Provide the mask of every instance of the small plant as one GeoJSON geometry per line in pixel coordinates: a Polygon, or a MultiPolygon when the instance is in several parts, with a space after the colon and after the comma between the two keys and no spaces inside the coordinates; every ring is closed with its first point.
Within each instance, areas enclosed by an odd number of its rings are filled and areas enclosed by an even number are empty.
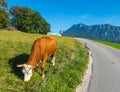
{"type": "Polygon", "coordinates": [[[6,28],[5,29],[5,30],[9,31],[13,31],[17,30],[13,27],[8,27],[6,28]]]}
{"type": "Polygon", "coordinates": [[[70,37],[74,37],[73,33],[72,35],[71,33],[70,37]]]}

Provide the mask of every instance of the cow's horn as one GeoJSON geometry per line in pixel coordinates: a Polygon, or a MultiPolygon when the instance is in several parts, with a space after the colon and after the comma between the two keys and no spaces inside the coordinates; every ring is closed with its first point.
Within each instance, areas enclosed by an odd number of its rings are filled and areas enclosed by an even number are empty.
{"type": "Polygon", "coordinates": [[[16,66],[18,67],[23,67],[23,64],[19,64],[19,65],[16,66]]]}

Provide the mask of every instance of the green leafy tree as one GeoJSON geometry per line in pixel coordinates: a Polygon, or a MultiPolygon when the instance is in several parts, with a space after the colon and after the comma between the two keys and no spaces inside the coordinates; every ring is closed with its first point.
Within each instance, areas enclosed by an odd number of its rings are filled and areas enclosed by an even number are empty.
{"type": "Polygon", "coordinates": [[[0,0],[0,29],[5,28],[8,23],[9,23],[9,13],[5,11],[7,11],[7,4],[6,0],[0,0]]]}
{"type": "Polygon", "coordinates": [[[50,24],[48,23],[47,22],[38,12],[34,11],[29,8],[25,7],[14,6],[14,8],[13,6],[10,10],[11,16],[11,23],[19,30],[24,31],[22,32],[36,33],[47,34],[45,33],[50,32],[50,24]]]}

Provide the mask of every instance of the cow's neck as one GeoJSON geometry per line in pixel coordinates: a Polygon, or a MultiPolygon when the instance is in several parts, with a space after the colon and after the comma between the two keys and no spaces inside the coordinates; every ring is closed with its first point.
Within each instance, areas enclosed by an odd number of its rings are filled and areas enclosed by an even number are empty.
{"type": "Polygon", "coordinates": [[[28,60],[27,63],[29,66],[30,64],[32,68],[35,69],[37,65],[37,60],[28,60]]]}

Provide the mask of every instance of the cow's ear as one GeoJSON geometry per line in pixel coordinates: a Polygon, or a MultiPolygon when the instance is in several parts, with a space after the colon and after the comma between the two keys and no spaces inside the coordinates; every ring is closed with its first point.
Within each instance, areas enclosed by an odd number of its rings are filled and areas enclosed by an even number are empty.
{"type": "Polygon", "coordinates": [[[23,67],[23,64],[19,64],[19,65],[16,66],[18,67],[23,67]]]}

